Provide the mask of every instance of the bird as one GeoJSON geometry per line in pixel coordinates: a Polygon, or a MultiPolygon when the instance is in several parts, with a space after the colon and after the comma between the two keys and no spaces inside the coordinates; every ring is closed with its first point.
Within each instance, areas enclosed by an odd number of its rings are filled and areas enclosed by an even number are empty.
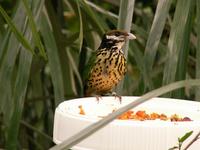
{"type": "MultiPolygon", "coordinates": [[[[102,40],[99,47],[92,55],[85,70],[86,74],[86,77],[84,83],[84,96],[87,97],[92,96],[96,96],[96,97],[99,102],[99,97],[106,94],[110,93],[114,96],[118,96],[114,91],[112,94],[112,89],[122,80],[126,72],[127,72],[126,59],[122,49],[126,41],[136,39],[135,35],[122,30],[112,30],[107,32],[103,35],[102,40]]],[[[121,100],[121,96],[119,96],[120,102],[121,100]]]]}

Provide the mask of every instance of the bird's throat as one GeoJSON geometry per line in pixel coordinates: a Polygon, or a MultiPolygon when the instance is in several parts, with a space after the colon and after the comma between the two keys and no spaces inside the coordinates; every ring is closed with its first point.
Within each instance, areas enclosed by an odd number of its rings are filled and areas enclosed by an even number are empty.
{"type": "Polygon", "coordinates": [[[123,46],[125,43],[126,42],[116,41],[109,41],[111,42],[108,41],[106,42],[102,42],[99,48],[97,49],[99,50],[103,49],[110,50],[117,50],[115,51],[120,50],[121,50],[123,46]]]}

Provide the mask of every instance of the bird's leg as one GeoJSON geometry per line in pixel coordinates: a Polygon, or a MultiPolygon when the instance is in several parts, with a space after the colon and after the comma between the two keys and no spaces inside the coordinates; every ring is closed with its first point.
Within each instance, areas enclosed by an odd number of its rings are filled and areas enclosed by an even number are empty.
{"type": "Polygon", "coordinates": [[[112,96],[114,96],[116,100],[116,98],[118,98],[121,105],[122,97],[115,92],[112,92],[112,96]]]}
{"type": "Polygon", "coordinates": [[[101,98],[102,101],[102,96],[100,95],[97,95],[95,96],[96,98],[98,104],[101,98]]]}

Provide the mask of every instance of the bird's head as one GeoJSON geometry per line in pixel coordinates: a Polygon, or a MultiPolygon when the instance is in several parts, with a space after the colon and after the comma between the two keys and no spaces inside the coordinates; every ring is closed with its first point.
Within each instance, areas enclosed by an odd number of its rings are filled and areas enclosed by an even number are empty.
{"type": "Polygon", "coordinates": [[[123,45],[124,45],[127,40],[131,40],[136,39],[136,36],[131,33],[126,32],[126,31],[117,30],[113,30],[111,31],[110,31],[105,34],[104,35],[101,43],[100,48],[112,49],[113,48],[121,49],[123,45]]]}

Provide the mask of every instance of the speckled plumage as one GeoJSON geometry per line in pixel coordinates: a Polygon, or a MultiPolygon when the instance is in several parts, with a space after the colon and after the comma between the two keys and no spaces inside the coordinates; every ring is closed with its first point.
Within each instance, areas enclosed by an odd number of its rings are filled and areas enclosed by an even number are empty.
{"type": "Polygon", "coordinates": [[[122,48],[129,35],[128,33],[123,31],[114,30],[105,34],[103,38],[100,46],[92,57],[89,65],[90,67],[88,74],[88,76],[85,82],[84,91],[84,96],[100,95],[108,93],[115,87],[124,76],[126,72],[126,60],[123,53],[122,48]]]}

